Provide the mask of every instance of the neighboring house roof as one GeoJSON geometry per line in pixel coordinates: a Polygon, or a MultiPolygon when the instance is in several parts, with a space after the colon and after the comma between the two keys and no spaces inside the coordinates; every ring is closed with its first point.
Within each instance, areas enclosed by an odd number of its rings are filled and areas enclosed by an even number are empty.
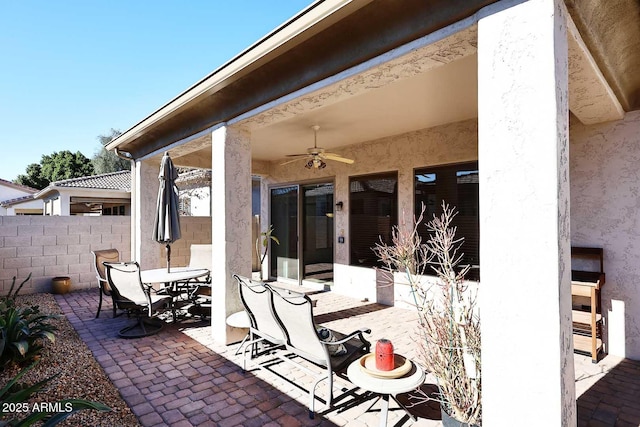
{"type": "Polygon", "coordinates": [[[0,185],[2,185],[17,189],[23,191],[32,193],[36,193],[38,190],[34,188],[27,186],[19,184],[6,180],[0,178],[0,185]]]}
{"type": "Polygon", "coordinates": [[[101,204],[110,203],[128,204],[131,196],[131,171],[128,170],[97,175],[81,177],[51,182],[48,186],[34,195],[34,199],[51,200],[64,195],[69,197],[60,213],[52,213],[62,215],[90,213],[102,208],[101,204]]]}
{"type": "Polygon", "coordinates": [[[48,187],[84,188],[131,191],[131,171],[127,170],[126,171],[122,171],[90,176],[75,178],[52,182],[48,187]]]}
{"type": "Polygon", "coordinates": [[[0,207],[7,207],[33,199],[34,194],[38,192],[38,190],[34,188],[27,186],[19,184],[14,183],[8,180],[0,179],[0,186],[7,187],[11,189],[11,195],[5,195],[5,197],[11,197],[4,200],[0,200],[0,207]],[[28,193],[26,194],[19,194],[21,193],[28,193]]]}
{"type": "MultiPolygon", "coordinates": [[[[84,193],[91,192],[96,195],[94,197],[98,197],[98,193],[103,194],[116,192],[123,193],[131,193],[131,171],[122,171],[103,174],[69,179],[51,182],[48,186],[33,196],[37,199],[47,198],[52,194],[60,193],[62,191],[67,193],[71,192],[77,195],[84,193]]],[[[130,197],[128,195],[118,197],[130,197]]]]}
{"type": "Polygon", "coordinates": [[[32,194],[33,195],[28,195],[20,197],[2,201],[0,201],[0,206],[4,207],[8,207],[17,204],[30,200],[34,200],[34,195],[32,194]]]}

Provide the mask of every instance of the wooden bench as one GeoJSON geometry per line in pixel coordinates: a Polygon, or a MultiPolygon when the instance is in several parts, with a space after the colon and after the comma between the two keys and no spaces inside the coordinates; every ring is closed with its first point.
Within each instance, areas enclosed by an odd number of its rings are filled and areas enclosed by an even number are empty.
{"type": "Polygon", "coordinates": [[[603,352],[602,332],[603,318],[601,312],[601,302],[600,291],[605,282],[605,275],[603,267],[603,249],[588,247],[571,247],[572,265],[574,260],[590,261],[595,262],[595,266],[591,266],[592,271],[572,269],[572,280],[571,285],[573,305],[572,315],[574,352],[590,355],[593,363],[598,363],[598,358],[603,352]]]}

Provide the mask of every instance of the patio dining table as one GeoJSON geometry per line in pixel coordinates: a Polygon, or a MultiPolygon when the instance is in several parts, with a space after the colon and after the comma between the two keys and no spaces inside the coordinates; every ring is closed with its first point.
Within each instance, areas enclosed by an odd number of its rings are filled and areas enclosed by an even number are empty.
{"type": "MultiPolygon", "coordinates": [[[[205,268],[181,267],[174,267],[169,271],[165,268],[160,268],[140,271],[141,280],[144,284],[149,285],[160,283],[164,284],[166,291],[173,296],[172,307],[173,321],[176,322],[176,310],[177,310],[193,302],[190,298],[189,294],[194,284],[189,281],[210,276],[210,270],[205,268]],[[187,298],[182,297],[186,292],[187,298]]],[[[197,283],[201,287],[204,283],[197,283]]]]}

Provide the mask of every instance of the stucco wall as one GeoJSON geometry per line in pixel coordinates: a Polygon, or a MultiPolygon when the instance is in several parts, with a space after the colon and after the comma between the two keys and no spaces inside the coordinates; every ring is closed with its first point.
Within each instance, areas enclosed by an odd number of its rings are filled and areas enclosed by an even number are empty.
{"type": "MultiPolygon", "coordinates": [[[[376,277],[374,269],[349,266],[349,177],[374,173],[398,171],[398,200],[400,212],[400,222],[404,211],[408,225],[413,217],[413,202],[414,196],[413,181],[415,168],[464,162],[477,160],[477,120],[468,120],[384,138],[331,151],[356,160],[352,165],[328,161],[325,169],[306,169],[301,161],[280,167],[279,162],[271,163],[268,176],[263,180],[262,209],[262,218],[269,218],[268,206],[269,202],[268,185],[294,182],[298,183],[324,179],[335,181],[334,200],[344,202],[343,210],[335,213],[336,240],[343,232],[346,238],[344,244],[335,243],[334,271],[335,291],[359,298],[368,298],[373,301],[384,299],[387,303],[391,303],[387,296],[376,295],[376,277]]],[[[268,221],[263,221],[262,228],[268,226],[268,221]]]]}
{"type": "MultiPolygon", "coordinates": [[[[570,129],[571,231],[571,243],[575,246],[600,246],[604,248],[606,281],[602,291],[603,313],[605,317],[605,344],[610,354],[640,359],[640,221],[640,112],[627,113],[624,120],[586,127],[572,117],[570,129]]],[[[268,186],[278,183],[302,182],[322,179],[335,180],[335,201],[343,201],[344,209],[335,216],[337,237],[342,229],[348,237],[348,176],[397,170],[399,177],[399,207],[410,215],[413,211],[413,169],[419,167],[475,160],[477,156],[477,125],[475,121],[466,121],[377,140],[340,150],[332,150],[357,161],[352,165],[331,163],[323,170],[309,170],[296,163],[284,166],[272,163],[263,182],[262,218],[268,218],[268,186]]],[[[335,244],[335,267],[336,291],[361,298],[376,300],[375,273],[372,269],[348,266],[348,238],[345,244],[335,244]]]]}
{"type": "Polygon", "coordinates": [[[599,125],[585,126],[573,119],[570,127],[571,205],[571,220],[572,244],[578,246],[596,246],[604,248],[604,268],[606,275],[606,282],[602,290],[602,309],[607,324],[605,328],[607,349],[610,354],[640,359],[640,167],[640,112],[627,113],[623,120],[599,125]]]}
{"type": "MultiPolygon", "coordinates": [[[[4,183],[0,181],[0,201],[5,201],[18,198],[32,194],[33,193],[28,192],[4,183]]],[[[0,216],[11,215],[15,215],[15,208],[19,206],[29,209],[36,208],[42,208],[42,202],[36,203],[32,202],[25,202],[30,204],[26,206],[18,205],[12,205],[7,208],[0,206],[0,216]]]]}
{"type": "Polygon", "coordinates": [[[0,207],[0,215],[14,216],[17,214],[42,214],[44,205],[42,200],[29,200],[19,203],[17,203],[5,209],[5,208],[0,207]]]}
{"type": "Polygon", "coordinates": [[[67,276],[71,278],[73,290],[97,287],[90,250],[116,248],[120,251],[122,259],[130,259],[130,217],[59,217],[37,216],[13,216],[0,218],[0,294],[5,295],[11,286],[12,277],[17,276],[18,284],[32,272],[32,278],[21,290],[22,294],[38,292],[50,292],[50,278],[57,276],[67,276]]]}
{"type": "Polygon", "coordinates": [[[13,199],[21,197],[26,196],[32,193],[20,189],[0,182],[0,201],[4,201],[6,200],[13,199]]]}

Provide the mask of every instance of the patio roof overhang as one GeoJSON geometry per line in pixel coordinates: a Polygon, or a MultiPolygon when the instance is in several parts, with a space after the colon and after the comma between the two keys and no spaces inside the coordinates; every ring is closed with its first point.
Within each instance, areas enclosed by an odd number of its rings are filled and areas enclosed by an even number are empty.
{"type": "Polygon", "coordinates": [[[171,143],[188,137],[217,124],[229,120],[255,108],[338,73],[471,15],[496,0],[435,1],[407,0],[400,2],[390,0],[320,1],[314,3],[287,22],[111,142],[106,148],[127,151],[137,158],[158,150],[171,143]]]}
{"type": "MultiPolygon", "coordinates": [[[[410,0],[406,2],[364,0],[333,2],[318,1],[267,36],[126,132],[107,146],[131,153],[136,158],[158,154],[169,147],[176,165],[210,168],[210,128],[225,121],[240,124],[250,130],[253,162],[269,162],[308,147],[312,142],[311,124],[322,124],[318,143],[328,149],[445,123],[477,117],[476,25],[467,23],[467,31],[442,43],[437,50],[414,52],[410,44],[474,14],[494,1],[470,1],[458,2],[410,0]],[[442,62],[424,68],[413,68],[424,54],[442,62]],[[404,63],[396,54],[404,48],[404,63]],[[344,96],[334,97],[339,90],[344,96]]],[[[639,5],[633,0],[621,0],[612,5],[604,0],[581,2],[566,0],[569,12],[570,111],[584,123],[596,123],[619,119],[627,111],[640,108],[640,74],[628,72],[630,66],[640,66],[639,5]],[[619,46],[612,51],[607,32],[614,27],[619,46]],[[627,18],[608,27],[602,24],[622,16],[627,18]]]]}

